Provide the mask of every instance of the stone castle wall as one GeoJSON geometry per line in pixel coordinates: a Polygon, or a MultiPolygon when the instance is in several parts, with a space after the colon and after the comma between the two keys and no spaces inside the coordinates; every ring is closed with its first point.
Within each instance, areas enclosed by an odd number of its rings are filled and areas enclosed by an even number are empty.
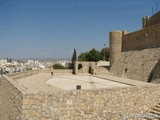
{"type": "MultiPolygon", "coordinates": [[[[110,53],[113,54],[110,58],[111,66],[110,71],[114,74],[122,77],[126,77],[132,79],[151,82],[154,80],[160,80],[160,74],[157,69],[160,67],[155,67],[160,58],[159,47],[160,49],[160,21],[159,23],[160,17],[160,12],[159,12],[151,17],[144,17],[143,20],[143,29],[131,33],[125,34],[121,37],[119,35],[119,39],[122,39],[122,43],[120,44],[122,49],[120,51],[118,47],[111,44],[109,45],[111,45],[110,49],[115,49],[120,52],[118,52],[110,53]],[[115,62],[114,63],[111,61],[115,60],[115,62]],[[117,59],[113,57],[112,57],[114,55],[117,59]],[[121,57],[116,57],[119,56],[121,57]]],[[[113,41],[113,37],[110,37],[110,42],[113,41]]],[[[114,41],[118,39],[114,37],[114,41]]]]}
{"type": "Polygon", "coordinates": [[[136,50],[140,50],[150,48],[155,48],[160,47],[160,24],[156,24],[156,25],[151,26],[145,29],[140,30],[132,33],[127,34],[123,36],[122,45],[122,52],[136,50]]]}
{"type": "Polygon", "coordinates": [[[146,28],[153,25],[160,23],[159,19],[160,21],[160,12],[159,12],[154,15],[150,17],[145,17],[143,18],[143,22],[142,25],[143,23],[143,28],[146,28]]]}
{"type": "MultiPolygon", "coordinates": [[[[127,34],[123,35],[122,40],[122,50],[121,50],[122,52],[127,51],[135,50],[139,50],[151,48],[155,48],[160,47],[160,39],[159,41],[160,37],[160,12],[157,12],[157,13],[150,17],[143,17],[142,24],[143,28],[144,29],[140,30],[127,34]]],[[[111,41],[112,41],[111,37],[110,40],[111,41]]]]}
{"type": "Polygon", "coordinates": [[[16,84],[14,84],[14,81],[7,79],[3,77],[4,78],[0,78],[0,84],[1,82],[0,91],[0,119],[3,120],[21,120],[22,103],[23,98],[23,94],[16,86],[16,84]]]}
{"type": "Polygon", "coordinates": [[[156,67],[159,61],[160,57],[160,48],[156,48],[152,49],[146,49],[139,51],[134,51],[122,52],[121,58],[119,59],[117,63],[112,66],[110,70],[111,73],[120,77],[124,77],[136,80],[139,80],[147,82],[147,81],[150,82],[150,80],[154,81],[152,80],[160,79],[159,75],[160,75],[158,71],[159,71],[158,67],[156,67]]]}

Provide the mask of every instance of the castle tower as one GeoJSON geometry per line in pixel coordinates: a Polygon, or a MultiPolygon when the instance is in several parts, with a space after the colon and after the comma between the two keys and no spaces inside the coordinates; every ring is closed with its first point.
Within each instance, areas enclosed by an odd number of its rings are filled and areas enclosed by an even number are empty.
{"type": "Polygon", "coordinates": [[[122,44],[122,38],[124,34],[128,34],[127,33],[126,31],[114,31],[110,32],[110,67],[114,66],[112,65],[114,64],[119,60],[121,56],[122,44]]]}

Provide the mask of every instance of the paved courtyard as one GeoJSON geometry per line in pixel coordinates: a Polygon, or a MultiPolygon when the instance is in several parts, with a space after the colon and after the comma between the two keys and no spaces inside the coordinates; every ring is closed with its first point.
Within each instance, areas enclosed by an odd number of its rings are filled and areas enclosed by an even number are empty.
{"type": "Polygon", "coordinates": [[[62,89],[67,90],[76,90],[76,86],[79,85],[81,86],[81,89],[96,89],[103,88],[120,87],[127,87],[131,85],[129,85],[120,83],[100,78],[91,76],[83,76],[71,75],[69,76],[55,76],[46,81],[45,83],[62,89]]]}
{"type": "Polygon", "coordinates": [[[10,77],[15,80],[16,84],[17,84],[27,93],[37,93],[42,91],[46,93],[59,91],[68,90],[76,90],[76,86],[79,85],[81,86],[81,89],[92,89],[107,88],[124,87],[139,86],[143,85],[147,85],[148,83],[129,79],[116,77],[108,75],[102,76],[81,75],[63,74],[56,74],[53,76],[52,77],[50,73],[39,73],[28,76],[26,76],[22,74],[19,74],[22,76],[16,76],[10,77]]]}

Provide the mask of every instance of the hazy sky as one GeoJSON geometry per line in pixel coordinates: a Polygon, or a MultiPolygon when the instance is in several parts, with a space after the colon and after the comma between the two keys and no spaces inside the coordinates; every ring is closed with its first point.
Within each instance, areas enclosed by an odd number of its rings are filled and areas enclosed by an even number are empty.
{"type": "Polygon", "coordinates": [[[73,52],[73,48],[76,48],[77,53],[90,50],[90,49],[95,48],[99,50],[104,47],[104,43],[109,47],[109,32],[115,30],[126,30],[130,32],[134,31],[141,28],[141,20],[143,16],[150,16],[152,13],[152,4],[154,7],[154,12],[155,10],[156,2],[159,2],[158,10],[160,10],[160,0],[0,0],[0,58],[60,58],[70,58],[73,52]]]}

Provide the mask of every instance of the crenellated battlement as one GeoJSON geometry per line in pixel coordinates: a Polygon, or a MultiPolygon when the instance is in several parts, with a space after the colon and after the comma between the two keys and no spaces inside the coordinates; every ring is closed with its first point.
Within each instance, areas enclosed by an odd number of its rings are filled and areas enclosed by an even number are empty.
{"type": "Polygon", "coordinates": [[[143,29],[149,27],[153,25],[158,24],[160,23],[160,11],[158,12],[157,13],[150,17],[151,16],[146,16],[142,18],[142,27],[143,29]]]}
{"type": "Polygon", "coordinates": [[[122,52],[137,50],[141,50],[151,48],[156,48],[160,47],[160,23],[158,24],[156,24],[141,30],[140,30],[127,34],[123,36],[122,45],[122,52]]]}

